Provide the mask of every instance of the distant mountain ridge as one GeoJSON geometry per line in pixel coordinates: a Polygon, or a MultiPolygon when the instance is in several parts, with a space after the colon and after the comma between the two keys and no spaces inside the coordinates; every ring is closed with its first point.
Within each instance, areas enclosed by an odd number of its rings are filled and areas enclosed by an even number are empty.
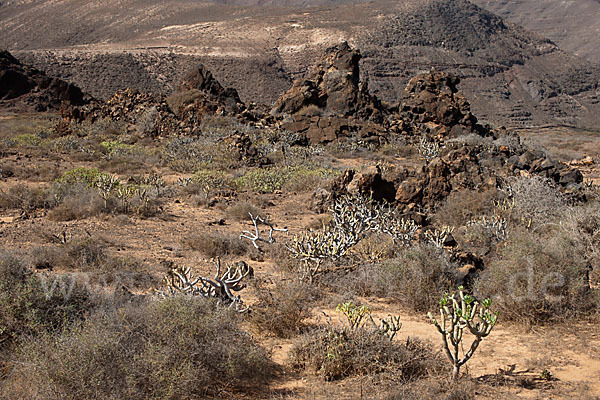
{"type": "Polygon", "coordinates": [[[553,0],[473,0],[474,3],[508,20],[550,39],[559,45],[562,49],[588,59],[593,62],[600,63],[600,0],[579,0],[575,1],[553,0]]]}
{"type": "Polygon", "coordinates": [[[345,40],[362,51],[362,74],[368,79],[371,92],[389,103],[398,102],[409,77],[432,68],[453,73],[461,77],[461,89],[471,100],[473,110],[483,121],[510,126],[567,125],[597,129],[600,110],[600,66],[565,52],[549,40],[525,30],[465,0],[450,0],[350,2],[342,4],[318,0],[302,1],[275,1],[235,0],[238,5],[225,1],[220,4],[187,0],[175,0],[168,2],[134,0],[119,8],[117,0],[108,0],[100,3],[89,0],[42,1],[33,0],[26,2],[10,2],[0,7],[0,47],[8,48],[22,60],[61,78],[74,82],[92,95],[107,98],[116,90],[128,87],[168,94],[187,69],[198,62],[204,63],[225,86],[238,88],[242,100],[270,104],[291,85],[292,79],[305,75],[325,48],[345,40]]]}

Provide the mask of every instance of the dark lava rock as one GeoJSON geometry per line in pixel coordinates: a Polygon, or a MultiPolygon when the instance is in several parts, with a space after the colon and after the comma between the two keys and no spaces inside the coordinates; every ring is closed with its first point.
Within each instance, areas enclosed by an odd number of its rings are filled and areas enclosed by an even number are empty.
{"type": "Polygon", "coordinates": [[[63,102],[75,105],[84,105],[88,99],[78,87],[59,79],[48,77],[45,73],[23,65],[7,51],[0,51],[0,105],[38,111],[45,111],[49,109],[58,110],[63,102]]]}

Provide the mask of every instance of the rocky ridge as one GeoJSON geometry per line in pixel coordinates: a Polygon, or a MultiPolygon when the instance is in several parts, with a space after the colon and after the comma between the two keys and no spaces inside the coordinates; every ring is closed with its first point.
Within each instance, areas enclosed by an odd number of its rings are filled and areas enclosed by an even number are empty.
{"type": "Polygon", "coordinates": [[[0,46],[17,51],[20,58],[65,80],[72,81],[96,97],[108,99],[115,91],[131,87],[141,91],[167,95],[175,89],[183,71],[200,61],[226,86],[236,87],[242,100],[271,105],[295,78],[308,77],[309,68],[318,60],[325,49],[344,40],[361,49],[361,74],[368,77],[370,93],[389,103],[399,102],[408,79],[432,68],[459,76],[461,89],[473,102],[473,111],[481,121],[518,128],[545,125],[564,125],[596,130],[600,94],[598,85],[600,70],[598,66],[561,50],[556,44],[509,22],[465,0],[427,0],[419,2],[382,0],[341,5],[336,2],[308,9],[303,1],[272,2],[262,5],[233,1],[226,5],[184,0],[168,2],[146,1],[115,15],[116,0],[109,0],[97,6],[84,25],[72,23],[86,10],[84,3],[69,0],[61,2],[34,2],[26,7],[16,2],[0,8],[0,46]],[[45,24],[32,23],[44,19],[45,24]]]}
{"type": "Polygon", "coordinates": [[[64,101],[77,107],[84,104],[90,99],[76,86],[60,79],[48,77],[45,73],[22,64],[7,51],[0,51],[0,106],[21,109],[38,111],[57,110],[64,101]]]}

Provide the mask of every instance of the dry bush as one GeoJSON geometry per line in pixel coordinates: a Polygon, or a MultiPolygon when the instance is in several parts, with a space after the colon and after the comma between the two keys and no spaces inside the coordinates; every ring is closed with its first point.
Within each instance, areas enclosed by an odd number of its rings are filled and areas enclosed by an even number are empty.
{"type": "Polygon", "coordinates": [[[50,201],[48,191],[42,187],[37,187],[31,188],[24,184],[17,184],[17,185],[10,187],[6,192],[0,189],[0,209],[17,209],[26,212],[34,211],[35,209],[47,207],[50,201]]]}
{"type": "Polygon", "coordinates": [[[66,221],[82,219],[99,215],[103,212],[104,202],[96,190],[80,185],[75,185],[78,187],[69,188],[67,192],[62,194],[61,200],[49,213],[49,218],[56,221],[66,221]]]}
{"type": "Polygon", "coordinates": [[[103,160],[97,165],[102,169],[113,173],[122,174],[130,174],[128,175],[143,173],[160,164],[160,157],[156,154],[147,151],[143,151],[136,146],[131,151],[115,154],[105,160],[103,160]]]}
{"type": "Polygon", "coordinates": [[[51,181],[57,178],[61,175],[61,168],[55,164],[32,164],[17,165],[13,166],[7,165],[0,165],[0,178],[13,177],[22,180],[34,182],[46,182],[51,181]]]}
{"type": "MultiPolygon", "coordinates": [[[[396,392],[385,399],[388,400],[419,400],[423,399],[440,400],[474,400],[476,393],[481,393],[481,387],[473,382],[464,379],[458,382],[449,381],[443,378],[437,378],[435,379],[427,379],[401,386],[394,391],[396,392]]],[[[498,395],[498,390],[494,390],[495,394],[498,395]]]]}
{"type": "Polygon", "coordinates": [[[586,279],[587,263],[584,254],[577,246],[570,234],[559,227],[548,225],[546,231],[538,233],[528,231],[524,229],[512,231],[510,239],[498,256],[490,261],[474,283],[474,291],[478,297],[491,297],[502,319],[530,325],[563,321],[570,318],[581,317],[598,310],[600,306],[600,297],[598,291],[591,290],[586,279]]]}
{"type": "Polygon", "coordinates": [[[498,199],[501,195],[495,190],[489,190],[465,190],[451,193],[445,200],[441,206],[437,209],[434,218],[435,223],[441,226],[445,225],[452,226],[462,226],[472,219],[484,215],[489,215],[494,206],[493,201],[498,199]]]}
{"type": "Polygon", "coordinates": [[[290,353],[291,362],[294,368],[308,370],[328,380],[336,380],[351,376],[377,374],[392,374],[402,383],[420,379],[432,374],[437,375],[448,370],[446,364],[439,353],[433,351],[431,347],[415,339],[410,338],[405,342],[391,341],[376,330],[363,327],[353,330],[347,327],[320,326],[302,336],[295,344],[290,353]]]}
{"type": "Polygon", "coordinates": [[[4,350],[28,335],[36,335],[46,332],[62,330],[71,324],[82,319],[85,313],[89,311],[94,305],[89,292],[82,286],[67,276],[63,277],[65,285],[69,290],[59,290],[49,285],[45,277],[35,274],[26,267],[22,259],[8,253],[0,252],[0,328],[0,349],[4,350]]]}
{"type": "Polygon", "coordinates": [[[403,251],[403,248],[399,245],[395,244],[393,240],[389,235],[379,232],[369,234],[350,249],[350,254],[355,257],[361,262],[366,263],[371,263],[380,262],[384,260],[392,258],[399,252],[403,251]]]}
{"type": "Polygon", "coordinates": [[[529,177],[514,177],[508,180],[508,183],[514,204],[513,208],[506,212],[511,220],[519,223],[526,220],[531,222],[532,227],[539,226],[551,222],[560,217],[563,211],[567,206],[567,201],[553,182],[547,179],[536,176],[529,177]]]}
{"type": "Polygon", "coordinates": [[[495,253],[500,240],[496,235],[495,230],[487,226],[484,226],[480,224],[473,224],[461,227],[451,234],[461,246],[461,250],[475,254],[476,254],[482,257],[495,253]]]}
{"type": "Polygon", "coordinates": [[[435,247],[421,244],[407,249],[396,258],[385,262],[381,265],[382,275],[378,282],[383,285],[379,288],[385,295],[395,299],[403,306],[417,312],[430,311],[437,308],[439,300],[444,293],[453,289],[457,286],[457,266],[450,262],[446,254],[435,247]]]}
{"type": "Polygon", "coordinates": [[[232,218],[237,221],[250,221],[249,213],[256,217],[257,216],[261,216],[261,210],[253,204],[249,202],[245,201],[240,201],[227,208],[227,216],[232,218]]]}
{"type": "Polygon", "coordinates": [[[401,249],[395,258],[384,261],[380,264],[367,264],[361,265],[354,271],[347,272],[343,275],[333,275],[324,279],[325,284],[335,291],[362,296],[368,296],[372,295],[391,298],[407,309],[418,312],[423,312],[435,310],[441,297],[444,293],[453,289],[457,286],[457,266],[450,262],[446,254],[435,247],[423,244],[401,249]]]}
{"type": "Polygon", "coordinates": [[[304,283],[294,280],[284,282],[280,282],[272,288],[267,288],[255,281],[258,300],[254,306],[249,318],[256,326],[262,330],[267,331],[279,337],[287,338],[299,333],[304,326],[303,321],[310,316],[310,306],[315,296],[315,292],[314,288],[304,283]]]}
{"type": "Polygon", "coordinates": [[[249,335],[239,329],[240,315],[219,307],[213,301],[182,296],[160,301],[127,306],[111,312],[95,314],[79,329],[34,340],[21,347],[16,356],[16,368],[6,384],[5,396],[13,398],[76,399],[102,398],[107,399],[177,399],[230,397],[232,391],[256,389],[272,376],[273,369],[265,351],[254,343],[249,335]],[[35,382],[35,385],[23,385],[23,382],[35,382]]]}
{"type": "Polygon", "coordinates": [[[219,232],[207,232],[207,233],[192,235],[183,239],[182,240],[182,244],[191,249],[200,252],[207,257],[212,258],[219,256],[237,255],[238,256],[246,254],[248,250],[248,244],[236,236],[228,236],[219,232]]]}

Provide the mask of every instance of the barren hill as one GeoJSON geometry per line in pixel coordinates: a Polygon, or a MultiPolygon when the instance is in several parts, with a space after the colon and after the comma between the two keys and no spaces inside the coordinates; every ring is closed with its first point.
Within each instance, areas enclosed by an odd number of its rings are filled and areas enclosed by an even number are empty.
{"type": "Polygon", "coordinates": [[[199,61],[205,64],[224,85],[237,88],[243,100],[271,103],[291,85],[291,80],[304,74],[326,47],[346,40],[363,52],[363,78],[369,78],[371,92],[389,102],[397,102],[409,77],[432,68],[457,73],[462,79],[461,88],[471,100],[475,114],[485,121],[513,126],[564,125],[597,128],[597,116],[600,111],[600,66],[562,51],[553,43],[510,23],[464,0],[392,1],[335,4],[320,0],[298,1],[238,1],[217,3],[177,0],[166,3],[157,1],[52,1],[29,0],[4,2],[0,9],[0,47],[6,47],[23,60],[64,79],[71,80],[93,95],[106,98],[116,90],[127,86],[166,94],[189,68],[199,61]]]}
{"type": "Polygon", "coordinates": [[[552,40],[565,50],[595,62],[600,62],[600,0],[581,0],[573,1],[551,0],[473,0],[474,3],[510,21],[523,26],[528,29],[552,40]]]}

